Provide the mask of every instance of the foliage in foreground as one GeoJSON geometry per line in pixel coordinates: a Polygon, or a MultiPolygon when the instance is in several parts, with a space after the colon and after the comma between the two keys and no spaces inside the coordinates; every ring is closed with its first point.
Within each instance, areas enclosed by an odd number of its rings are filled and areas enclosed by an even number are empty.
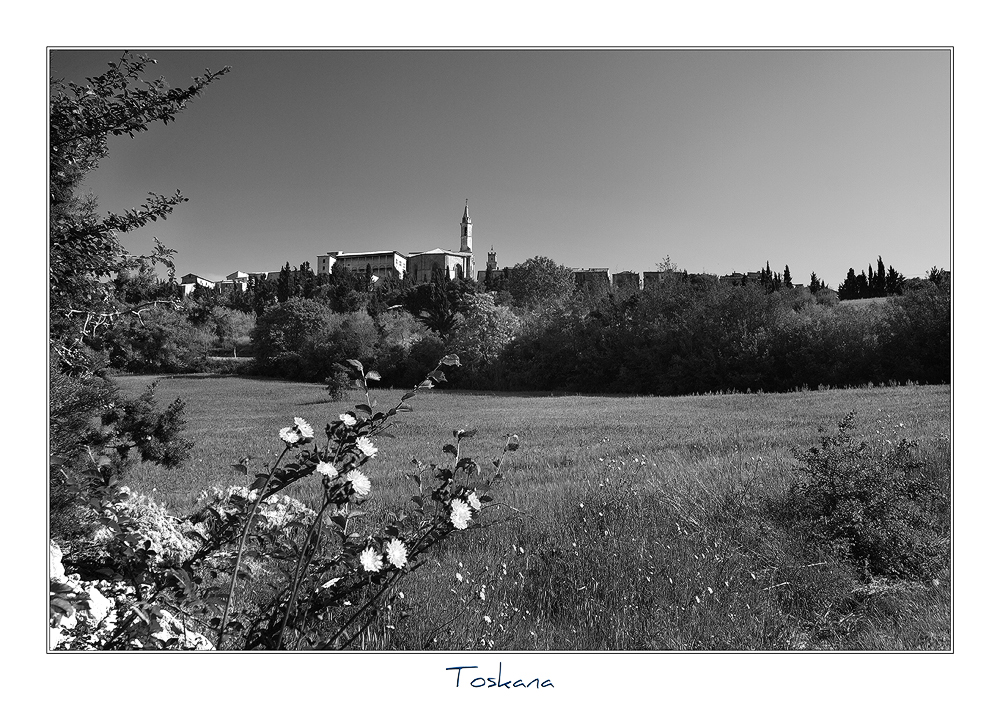
{"type": "MultiPolygon", "coordinates": [[[[49,258],[50,360],[50,522],[53,536],[63,541],[74,538],[93,523],[93,513],[82,503],[94,481],[108,482],[136,456],[171,466],[183,458],[191,444],[181,439],[183,403],[178,399],[161,412],[154,407],[152,387],[134,401],[124,398],[107,374],[108,351],[103,348],[104,337],[127,319],[141,328],[143,316],[163,317],[162,305],[172,305],[172,283],[159,283],[150,271],[158,262],[165,265],[173,279],[172,251],[154,239],[154,249],[148,256],[130,256],[117,237],[163,218],[186,199],[178,192],[170,197],[151,193],[140,207],[119,213],[99,214],[96,197],[83,193],[83,180],[108,155],[110,137],[141,134],[154,122],[171,123],[194,97],[229,70],[205,73],[186,88],[170,88],[162,78],[149,80],[143,76],[152,59],[126,52],[103,73],[78,84],[53,78],[50,83],[49,120],[49,258]]],[[[157,322],[165,331],[153,335],[146,347],[164,353],[171,326],[157,322]]]]}
{"type": "Polygon", "coordinates": [[[801,528],[810,540],[831,544],[844,557],[860,567],[865,575],[920,580],[930,579],[947,567],[949,551],[949,490],[931,476],[922,473],[922,465],[915,457],[916,443],[903,439],[894,444],[871,445],[852,436],[855,416],[853,412],[839,422],[837,434],[822,437],[819,446],[812,447],[800,455],[805,477],[788,492],[784,512],[801,528]]]}
{"type": "MultiPolygon", "coordinates": [[[[514,418],[523,436],[536,440],[513,457],[502,499],[525,513],[507,523],[451,537],[436,549],[418,575],[405,576],[383,601],[386,609],[352,645],[366,650],[743,650],[780,649],[941,650],[950,647],[950,588],[948,572],[918,582],[885,576],[869,577],[832,545],[811,542],[776,513],[789,488],[807,477],[796,462],[796,451],[816,446],[852,408],[858,410],[858,428],[851,435],[879,450],[893,448],[901,435],[920,443],[911,453],[944,490],[949,480],[948,388],[910,386],[772,395],[725,395],[672,398],[500,396],[436,391],[420,398],[421,413],[392,430],[399,440],[383,447],[364,471],[382,481],[356,522],[366,528],[411,494],[412,481],[393,471],[405,470],[415,449],[423,460],[441,449],[429,441],[453,419],[478,418],[479,438],[496,439],[514,418]]],[[[196,492],[229,476],[227,465],[207,463],[232,449],[262,449],[276,428],[274,411],[288,404],[295,415],[317,407],[324,393],[318,386],[259,380],[170,378],[160,384],[174,395],[190,395],[191,424],[200,429],[228,429],[226,420],[241,412],[242,435],[221,432],[199,439],[194,456],[206,460],[172,472],[148,464],[131,471],[125,483],[167,502],[178,515],[197,509],[196,492]]],[[[139,389],[145,380],[129,379],[126,383],[139,389]]],[[[365,399],[355,391],[351,405],[365,399]]]]}
{"type": "MultiPolygon", "coordinates": [[[[86,582],[79,567],[74,576],[64,575],[61,550],[54,548],[50,608],[54,647],[74,649],[172,648],[323,649],[350,647],[380,613],[379,601],[402,576],[422,566],[428,551],[459,530],[478,529],[484,512],[495,507],[490,488],[500,480],[504,455],[518,448],[517,436],[508,435],[490,481],[471,457],[461,455],[462,443],[476,432],[455,429],[453,442],[443,446],[454,462],[449,466],[418,464],[412,476],[417,488],[407,509],[398,510],[365,535],[357,531],[355,518],[362,516],[372,483],[361,469],[378,451],[372,440],[410,408],[405,401],[445,379],[443,367],[458,366],[458,357],[448,356],[393,408],[378,412],[367,385],[379,376],[354,360],[347,361],[368,400],[325,426],[326,443],[319,443],[310,424],[299,418],[278,433],[285,446],[268,472],[258,473],[249,486],[207,490],[197,513],[183,520],[173,520],[154,504],[133,498],[98,468],[91,477],[90,502],[100,520],[90,541],[92,562],[86,582]],[[284,493],[295,483],[321,480],[312,506],[284,493]],[[182,634],[170,634],[181,619],[182,634]]],[[[250,477],[245,462],[238,466],[250,477]]]]}

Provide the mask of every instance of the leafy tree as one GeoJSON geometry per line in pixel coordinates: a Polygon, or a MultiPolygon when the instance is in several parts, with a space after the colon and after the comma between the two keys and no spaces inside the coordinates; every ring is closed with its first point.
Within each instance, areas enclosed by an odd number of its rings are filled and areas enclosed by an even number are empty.
{"type": "Polygon", "coordinates": [[[198,361],[206,356],[215,339],[215,334],[206,326],[199,326],[191,322],[184,310],[159,306],[151,309],[140,318],[131,317],[126,321],[113,325],[102,334],[99,348],[106,350],[112,367],[135,373],[183,372],[192,370],[198,361]]]}
{"type": "Polygon", "coordinates": [[[788,265],[786,264],[784,268],[783,277],[783,284],[785,288],[793,288],[792,279],[788,265]]]}
{"type": "Polygon", "coordinates": [[[886,270],[883,262],[881,256],[879,256],[877,262],[877,271],[874,278],[873,287],[872,285],[873,292],[876,297],[884,297],[887,295],[886,286],[886,270]]]}
{"type": "Polygon", "coordinates": [[[848,300],[858,298],[857,278],[854,270],[852,266],[848,271],[844,282],[838,288],[838,296],[840,300],[848,300]]]}
{"type": "Polygon", "coordinates": [[[300,351],[310,340],[328,330],[332,321],[332,314],[327,307],[313,300],[294,298],[271,307],[259,318],[251,333],[254,354],[261,372],[293,377],[301,362],[300,351]]]}
{"type": "Polygon", "coordinates": [[[871,292],[869,287],[868,278],[864,273],[861,273],[856,276],[856,287],[855,298],[862,299],[871,298],[871,292]]]}
{"type": "Polygon", "coordinates": [[[331,310],[338,313],[346,313],[364,309],[368,301],[368,283],[363,274],[349,271],[340,264],[335,264],[331,269],[326,281],[326,296],[328,305],[331,310]]]}
{"type": "Polygon", "coordinates": [[[146,256],[129,256],[117,237],[164,217],[185,199],[179,191],[171,196],[150,194],[139,207],[120,213],[99,213],[95,196],[81,194],[82,181],[109,154],[109,136],[138,135],[155,122],[170,123],[202,89],[228,71],[206,72],[186,88],[170,89],[162,78],[150,81],[142,76],[153,60],[126,52],[107,71],[80,84],[57,79],[50,80],[49,121],[49,243],[50,373],[50,440],[58,440],[50,469],[50,518],[54,535],[75,535],[87,521],[87,502],[94,484],[106,484],[116,471],[110,459],[116,449],[155,445],[173,451],[148,458],[170,465],[183,457],[185,443],[181,440],[183,403],[178,400],[163,413],[153,410],[151,392],[138,400],[128,401],[107,377],[103,356],[92,348],[101,345],[104,331],[125,319],[135,323],[160,303],[173,301],[168,286],[153,283],[149,271],[157,262],[165,265],[173,281],[172,251],[154,238],[154,250],[146,256]],[[142,417],[150,423],[134,424],[120,410],[130,410],[131,418],[142,417]]]}
{"type": "Polygon", "coordinates": [[[296,278],[296,288],[298,295],[308,299],[314,297],[319,286],[316,275],[312,270],[309,262],[305,261],[299,266],[296,278]]]}
{"type": "Polygon", "coordinates": [[[514,305],[524,308],[534,308],[540,305],[568,298],[574,290],[574,282],[572,270],[556,263],[550,258],[537,256],[516,265],[511,269],[509,289],[514,305]]]}
{"type": "Polygon", "coordinates": [[[890,265],[886,277],[885,287],[887,296],[901,293],[903,289],[903,285],[906,279],[890,265]]]}
{"type": "Polygon", "coordinates": [[[465,307],[467,297],[474,293],[475,282],[465,279],[447,280],[445,272],[436,266],[432,273],[431,281],[413,287],[403,296],[403,306],[429,329],[445,339],[451,335],[459,319],[459,315],[465,307]]]}
{"type": "Polygon", "coordinates": [[[928,272],[927,279],[940,289],[945,287],[949,278],[948,272],[935,266],[933,266],[928,272]]]}
{"type": "Polygon", "coordinates": [[[811,272],[809,288],[810,292],[814,294],[818,292],[821,287],[821,283],[817,276],[815,272],[811,272]]]}
{"type": "Polygon", "coordinates": [[[242,343],[250,343],[250,334],[255,324],[255,318],[250,314],[238,311],[222,306],[217,306],[212,310],[211,319],[211,329],[220,345],[226,348],[232,348],[234,359],[237,355],[237,346],[242,343]]]}
{"type": "Polygon", "coordinates": [[[170,197],[151,193],[139,208],[119,213],[98,214],[96,198],[77,193],[85,176],[109,154],[108,136],[136,136],[154,122],[170,123],[183,108],[210,83],[228,71],[207,72],[186,89],[170,89],[162,78],[148,81],[141,74],[154,60],[127,52],[103,74],[86,80],[84,85],[53,79],[50,85],[50,234],[49,265],[50,303],[57,351],[66,360],[94,328],[137,309],[126,308],[114,295],[114,287],[105,281],[123,270],[137,268],[143,262],[164,262],[173,275],[171,251],[158,242],[149,257],[131,257],[118,241],[118,234],[137,229],[170,213],[176,205],[186,200],[179,191],[170,197]]]}
{"type": "Polygon", "coordinates": [[[291,298],[295,296],[293,287],[291,265],[287,261],[279,272],[276,287],[277,302],[282,303],[286,302],[291,298]]]}
{"type": "Polygon", "coordinates": [[[480,373],[490,364],[496,362],[504,348],[515,339],[518,328],[518,319],[508,307],[497,306],[491,294],[478,293],[470,297],[448,347],[464,361],[458,371],[469,374],[480,373]]]}

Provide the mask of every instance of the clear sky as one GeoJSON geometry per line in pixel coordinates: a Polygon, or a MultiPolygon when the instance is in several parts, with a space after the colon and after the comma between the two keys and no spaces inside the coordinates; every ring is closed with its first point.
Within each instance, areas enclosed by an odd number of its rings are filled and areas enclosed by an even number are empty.
{"type": "MultiPolygon", "coordinates": [[[[922,276],[932,266],[950,268],[951,54],[944,50],[345,50],[151,50],[155,72],[179,87],[207,68],[233,67],[168,126],[159,125],[134,139],[112,139],[111,154],[86,181],[106,211],[138,206],[147,190],[168,194],[179,188],[191,200],[162,220],[122,239],[135,253],[150,249],[152,235],[176,250],[177,271],[218,279],[233,271],[266,271],[310,260],[327,251],[459,249],[459,222],[467,197],[474,226],[474,249],[480,270],[492,245],[502,267],[542,254],[568,266],[650,271],[665,256],[690,272],[726,273],[789,265],[794,281],[808,283],[811,270],[835,288],[850,267],[864,269],[879,256],[907,277],[922,276]]],[[[78,82],[102,72],[117,51],[52,51],[49,74],[78,82]]]]}

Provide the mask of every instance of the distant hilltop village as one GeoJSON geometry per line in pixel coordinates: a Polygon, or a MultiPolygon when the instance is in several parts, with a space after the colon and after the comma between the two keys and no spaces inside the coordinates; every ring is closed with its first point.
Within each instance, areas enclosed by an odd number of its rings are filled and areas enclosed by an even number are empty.
{"type": "MultiPolygon", "coordinates": [[[[494,275],[508,276],[511,267],[498,268],[494,249],[489,250],[486,269],[477,272],[473,248],[472,224],[467,199],[460,225],[460,251],[436,248],[430,250],[405,253],[398,251],[330,251],[317,257],[316,274],[330,274],[336,264],[347,271],[369,273],[376,284],[393,275],[398,281],[407,278],[416,283],[431,281],[435,269],[442,269],[448,278],[473,278],[482,284],[494,275]]],[[[638,290],[648,284],[660,282],[677,271],[662,270],[639,273],[628,271],[612,274],[606,268],[573,268],[576,285],[597,288],[638,290]]],[[[183,275],[179,285],[185,297],[198,287],[227,291],[237,288],[245,291],[250,278],[277,280],[281,271],[255,272],[234,271],[223,280],[213,281],[195,274],[183,275]]],[[[735,284],[760,281],[761,271],[743,273],[734,273],[719,277],[708,274],[693,275],[735,284]]]]}

